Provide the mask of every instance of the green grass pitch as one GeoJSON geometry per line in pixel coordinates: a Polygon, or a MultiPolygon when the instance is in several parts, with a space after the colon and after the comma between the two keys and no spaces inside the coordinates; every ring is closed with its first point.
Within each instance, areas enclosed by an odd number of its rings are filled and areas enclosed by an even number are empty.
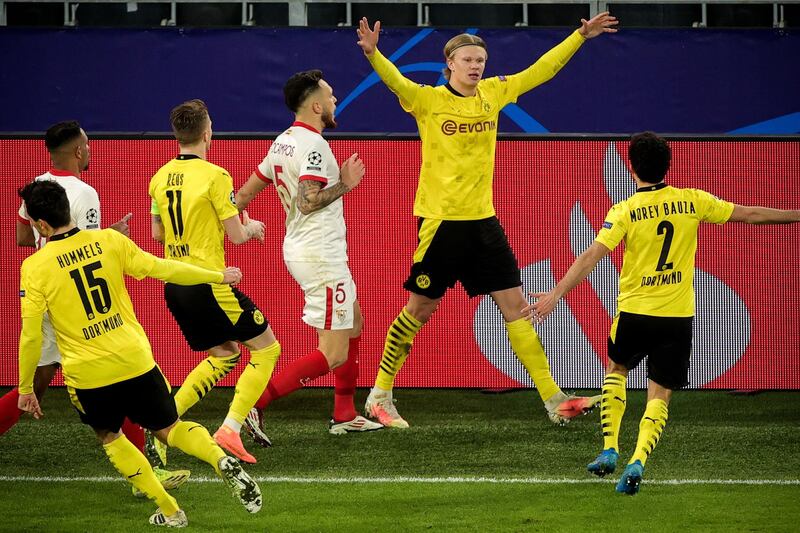
{"type": "MultiPolygon", "coordinates": [[[[258,515],[248,515],[213,477],[210,467],[175,450],[170,456],[172,466],[190,468],[194,480],[173,493],[187,514],[191,531],[343,531],[608,532],[627,531],[799,531],[800,519],[800,392],[769,392],[754,396],[735,396],[721,392],[679,392],[674,396],[665,433],[646,467],[641,493],[633,497],[614,493],[614,479],[597,481],[584,468],[601,447],[597,411],[562,428],[550,424],[534,391],[487,396],[473,390],[397,390],[398,408],[412,426],[409,430],[387,430],[359,435],[331,436],[325,430],[332,403],[331,389],[308,389],[273,404],[267,414],[267,431],[275,445],[269,449],[257,448],[246,436],[242,439],[260,461],[247,469],[260,481],[265,505],[258,515]]],[[[25,418],[0,440],[0,531],[152,531],[146,520],[156,507],[149,501],[132,498],[129,488],[106,459],[89,428],[80,424],[62,389],[51,389],[44,401],[45,420],[25,418]]],[[[201,422],[213,432],[224,416],[233,391],[216,389],[184,418],[201,422]]],[[[644,392],[630,392],[621,440],[622,461],[630,455],[644,406],[644,392]]]]}

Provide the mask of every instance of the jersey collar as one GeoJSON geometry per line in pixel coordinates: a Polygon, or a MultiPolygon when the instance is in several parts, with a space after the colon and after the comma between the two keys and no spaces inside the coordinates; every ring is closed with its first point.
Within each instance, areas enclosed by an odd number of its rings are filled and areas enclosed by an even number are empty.
{"type": "Polygon", "coordinates": [[[179,154],[176,158],[176,160],[185,161],[183,160],[201,159],[199,155],[193,154],[179,154]]]}
{"type": "Polygon", "coordinates": [[[456,90],[451,86],[449,82],[445,84],[445,87],[454,95],[463,98],[467,97],[456,90]]]}
{"type": "Polygon", "coordinates": [[[312,126],[300,121],[296,121],[291,125],[294,127],[301,127],[311,131],[318,134],[322,133],[312,126]]]}
{"type": "Polygon", "coordinates": [[[80,177],[75,174],[69,171],[52,168],[48,171],[52,176],[65,177],[69,176],[76,177],[80,177]]]}
{"type": "Polygon", "coordinates": [[[80,231],[79,227],[75,227],[64,233],[52,236],[47,240],[49,241],[55,241],[65,239],[74,235],[80,231]]]}
{"type": "Polygon", "coordinates": [[[661,182],[656,184],[644,187],[641,187],[637,189],[636,193],[643,192],[647,192],[654,191],[665,188],[667,184],[663,182],[661,182]]]}

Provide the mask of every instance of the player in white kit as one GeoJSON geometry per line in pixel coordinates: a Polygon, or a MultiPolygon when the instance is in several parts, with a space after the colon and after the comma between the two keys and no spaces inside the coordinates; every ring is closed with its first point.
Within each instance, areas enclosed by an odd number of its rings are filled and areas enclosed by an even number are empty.
{"type": "Polygon", "coordinates": [[[266,447],[271,443],[263,431],[263,409],[276,399],[287,395],[332,370],[335,377],[335,396],[333,417],[328,428],[331,434],[377,430],[384,426],[357,415],[353,401],[358,373],[358,344],[363,323],[355,286],[347,262],[347,247],[342,196],[356,187],[364,176],[364,163],[354,153],[340,167],[321,131],[337,126],[334,117],[336,97],[318,69],[293,74],[284,87],[285,102],[296,117],[295,123],[274,141],[267,155],[236,196],[237,207],[242,211],[258,193],[272,183],[286,212],[286,233],[283,244],[284,261],[290,273],[304,291],[303,321],[317,331],[319,343],[317,349],[293,362],[273,377],[246,421],[247,429],[258,443],[266,447]]]}

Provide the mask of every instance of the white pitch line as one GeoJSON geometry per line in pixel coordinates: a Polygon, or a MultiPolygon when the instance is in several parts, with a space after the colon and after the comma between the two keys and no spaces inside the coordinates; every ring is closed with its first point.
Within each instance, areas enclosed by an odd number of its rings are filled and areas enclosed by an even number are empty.
{"type": "MultiPolygon", "coordinates": [[[[260,477],[255,476],[256,481],[265,483],[334,484],[400,483],[443,484],[542,484],[546,485],[559,484],[586,484],[609,483],[614,479],[582,478],[500,478],[478,477],[373,477],[321,478],[269,476],[260,477]]],[[[648,479],[644,481],[649,485],[789,485],[793,486],[800,485],[800,479],[777,480],[757,479],[648,479]]],[[[50,476],[0,476],[0,482],[32,482],[61,483],[80,482],[113,483],[126,481],[119,477],[97,476],[54,477],[50,476]]],[[[193,483],[218,483],[221,479],[203,476],[194,476],[188,482],[193,483]]]]}

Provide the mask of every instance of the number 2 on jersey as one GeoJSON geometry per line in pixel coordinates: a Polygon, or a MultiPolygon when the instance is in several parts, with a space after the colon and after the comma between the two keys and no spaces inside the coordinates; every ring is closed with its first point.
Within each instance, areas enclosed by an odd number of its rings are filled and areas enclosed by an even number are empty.
{"type": "Polygon", "coordinates": [[[667,262],[674,233],[674,225],[670,222],[665,220],[660,222],[657,228],[657,234],[660,235],[664,234],[664,239],[660,255],[656,269],[656,271],[660,272],[673,269],[673,262],[667,262]]]}
{"type": "Polygon", "coordinates": [[[182,215],[182,190],[167,190],[166,195],[168,199],[168,211],[173,230],[173,233],[177,239],[181,239],[184,231],[184,225],[182,215]]]}
{"type": "Polygon", "coordinates": [[[107,283],[105,279],[94,276],[94,272],[102,267],[100,261],[96,261],[79,268],[73,269],[68,273],[74,282],[88,320],[92,320],[96,318],[95,311],[104,314],[109,312],[111,308],[111,298],[107,283]],[[81,269],[84,273],[81,277],[81,269]],[[86,283],[82,277],[85,277],[86,283]]]}

